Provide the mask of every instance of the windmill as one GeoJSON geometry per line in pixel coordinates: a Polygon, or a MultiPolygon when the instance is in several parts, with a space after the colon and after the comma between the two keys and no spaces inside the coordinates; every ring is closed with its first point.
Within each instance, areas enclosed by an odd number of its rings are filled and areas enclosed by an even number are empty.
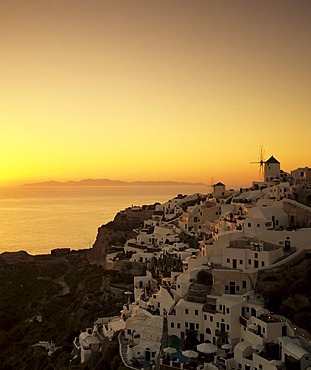
{"type": "Polygon", "coordinates": [[[215,183],[215,177],[211,177],[210,179],[210,183],[207,185],[209,185],[210,193],[213,194],[213,191],[215,183]]]}
{"type": "Polygon", "coordinates": [[[253,162],[249,162],[252,164],[259,164],[259,171],[260,179],[263,180],[264,174],[264,165],[265,161],[264,159],[265,155],[265,151],[263,147],[263,145],[260,145],[258,160],[259,161],[253,162]]]}

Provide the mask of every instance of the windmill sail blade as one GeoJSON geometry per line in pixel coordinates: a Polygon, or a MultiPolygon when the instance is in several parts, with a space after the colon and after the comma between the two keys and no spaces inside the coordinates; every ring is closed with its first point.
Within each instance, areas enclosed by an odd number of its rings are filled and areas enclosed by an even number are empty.
{"type": "Polygon", "coordinates": [[[263,166],[265,162],[264,157],[265,159],[265,151],[263,145],[260,145],[258,160],[259,161],[253,161],[249,163],[254,164],[259,164],[259,172],[260,180],[264,180],[264,166],[263,166]]]}

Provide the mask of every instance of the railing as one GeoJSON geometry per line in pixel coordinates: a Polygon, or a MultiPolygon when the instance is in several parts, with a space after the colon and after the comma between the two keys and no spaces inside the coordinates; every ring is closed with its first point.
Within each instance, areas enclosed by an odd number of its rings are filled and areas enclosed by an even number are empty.
{"type": "Polygon", "coordinates": [[[245,327],[247,327],[247,321],[244,317],[240,316],[239,320],[240,324],[244,326],[245,327]]]}
{"type": "Polygon", "coordinates": [[[216,329],[215,334],[217,337],[226,338],[228,337],[228,332],[226,331],[222,331],[218,329],[216,329]]]}
{"type": "Polygon", "coordinates": [[[119,346],[119,353],[123,363],[126,367],[132,369],[136,370],[142,368],[140,367],[134,367],[129,364],[126,353],[127,353],[127,342],[124,341],[124,332],[122,331],[121,330],[118,336],[119,346]]]}
{"type": "Polygon", "coordinates": [[[194,330],[186,329],[186,336],[190,335],[197,336],[198,335],[198,331],[196,330],[194,330]]]}

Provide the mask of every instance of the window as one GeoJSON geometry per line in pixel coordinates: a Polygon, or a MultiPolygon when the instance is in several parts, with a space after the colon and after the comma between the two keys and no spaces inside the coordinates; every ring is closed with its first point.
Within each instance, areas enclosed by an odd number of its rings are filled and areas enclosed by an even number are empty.
{"type": "Polygon", "coordinates": [[[263,260],[261,264],[262,264],[262,268],[263,267],[265,266],[265,262],[263,260]]]}
{"type": "Polygon", "coordinates": [[[210,316],[210,321],[213,322],[213,316],[210,316]]]}
{"type": "Polygon", "coordinates": [[[198,310],[195,310],[195,315],[198,315],[198,310]]]}
{"type": "Polygon", "coordinates": [[[229,310],[230,312],[229,308],[226,308],[226,313],[229,314],[229,310]]]}
{"type": "Polygon", "coordinates": [[[199,324],[196,324],[196,329],[199,329],[199,324]]]}
{"type": "Polygon", "coordinates": [[[228,323],[226,326],[227,330],[231,329],[230,328],[230,325],[228,323]]]}
{"type": "Polygon", "coordinates": [[[221,311],[222,309],[222,305],[220,303],[219,308],[221,311]]]}
{"type": "Polygon", "coordinates": [[[255,253],[255,258],[258,258],[258,253],[255,253]]]}
{"type": "Polygon", "coordinates": [[[230,263],[230,259],[228,257],[227,259],[227,263],[230,263]]]}
{"type": "Polygon", "coordinates": [[[263,368],[262,364],[259,364],[259,369],[263,369],[263,368]]]}
{"type": "Polygon", "coordinates": [[[243,264],[243,260],[239,260],[239,263],[242,264],[243,264]]]}
{"type": "Polygon", "coordinates": [[[257,224],[257,227],[260,227],[260,224],[257,224]]]}
{"type": "Polygon", "coordinates": [[[251,227],[251,223],[248,223],[248,227],[251,227]]]}
{"type": "Polygon", "coordinates": [[[207,315],[204,314],[204,320],[207,320],[207,315]]]}
{"type": "Polygon", "coordinates": [[[239,291],[240,290],[239,286],[236,286],[236,290],[239,291]]]}
{"type": "Polygon", "coordinates": [[[189,310],[187,309],[185,309],[185,314],[188,314],[189,310]]]}
{"type": "Polygon", "coordinates": [[[219,328],[219,322],[217,322],[216,325],[217,328],[219,328]]]}
{"type": "Polygon", "coordinates": [[[211,329],[210,328],[206,328],[206,334],[211,334],[211,329]]]}
{"type": "Polygon", "coordinates": [[[177,327],[179,330],[181,326],[180,323],[177,323],[177,327]]]}
{"type": "Polygon", "coordinates": [[[251,265],[251,259],[248,259],[248,264],[251,265]]]}
{"type": "Polygon", "coordinates": [[[188,322],[185,322],[185,327],[188,328],[188,322]]]}
{"type": "Polygon", "coordinates": [[[244,279],[242,282],[242,288],[245,289],[246,289],[246,282],[244,279]]]}
{"type": "Polygon", "coordinates": [[[174,328],[174,322],[171,322],[171,328],[174,328]]]}

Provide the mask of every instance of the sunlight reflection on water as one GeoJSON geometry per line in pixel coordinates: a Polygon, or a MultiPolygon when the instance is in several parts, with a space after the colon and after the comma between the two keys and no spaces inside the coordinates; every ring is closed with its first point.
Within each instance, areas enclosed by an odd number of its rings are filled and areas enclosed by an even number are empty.
{"type": "Polygon", "coordinates": [[[174,197],[179,193],[190,194],[197,192],[206,193],[208,187],[200,186],[191,187],[159,186],[155,187],[151,186],[110,187],[32,187],[0,188],[0,252],[25,250],[32,254],[49,253],[51,249],[61,247],[69,247],[73,249],[90,248],[95,241],[98,227],[112,220],[117,212],[132,205],[152,204],[156,202],[162,203],[174,197]]]}

